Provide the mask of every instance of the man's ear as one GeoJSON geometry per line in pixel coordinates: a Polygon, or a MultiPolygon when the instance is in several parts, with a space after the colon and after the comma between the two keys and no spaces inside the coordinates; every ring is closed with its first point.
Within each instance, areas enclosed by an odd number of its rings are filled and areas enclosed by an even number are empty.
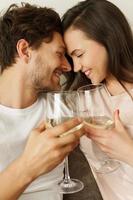
{"type": "Polygon", "coordinates": [[[23,59],[24,62],[28,63],[31,55],[31,51],[30,53],[31,49],[29,48],[29,44],[25,39],[22,39],[18,40],[18,41],[16,46],[18,55],[21,59],[23,59]]]}

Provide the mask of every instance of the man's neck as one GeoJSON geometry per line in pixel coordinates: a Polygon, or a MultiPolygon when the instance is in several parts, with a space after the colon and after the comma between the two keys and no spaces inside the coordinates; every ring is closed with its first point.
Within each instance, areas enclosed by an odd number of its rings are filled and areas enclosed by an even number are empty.
{"type": "Polygon", "coordinates": [[[19,73],[16,69],[16,71],[12,68],[13,69],[6,70],[1,74],[0,79],[0,104],[4,105],[5,106],[19,109],[28,107],[29,106],[33,104],[37,99],[37,95],[34,90],[30,88],[32,87],[28,87],[28,82],[27,84],[26,76],[25,78],[19,70],[19,73]]]}

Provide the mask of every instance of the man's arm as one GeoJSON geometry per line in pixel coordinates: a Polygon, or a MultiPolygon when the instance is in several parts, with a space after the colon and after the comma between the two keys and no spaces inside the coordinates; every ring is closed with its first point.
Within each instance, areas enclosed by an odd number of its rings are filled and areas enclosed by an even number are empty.
{"type": "Polygon", "coordinates": [[[16,200],[23,192],[31,182],[41,175],[47,173],[57,166],[58,164],[62,162],[67,155],[78,145],[79,139],[83,134],[84,132],[83,128],[63,137],[60,137],[61,134],[66,132],[73,128],[81,123],[78,119],[74,119],[66,122],[53,128],[45,129],[45,124],[42,124],[37,128],[32,131],[29,137],[24,151],[21,156],[9,165],[4,171],[0,173],[0,200],[16,200]]]}
{"type": "Polygon", "coordinates": [[[2,172],[0,174],[0,200],[17,200],[20,195],[27,187],[32,181],[32,177],[29,176],[28,169],[25,169],[24,164],[22,158],[20,158],[16,160],[2,172]]]}

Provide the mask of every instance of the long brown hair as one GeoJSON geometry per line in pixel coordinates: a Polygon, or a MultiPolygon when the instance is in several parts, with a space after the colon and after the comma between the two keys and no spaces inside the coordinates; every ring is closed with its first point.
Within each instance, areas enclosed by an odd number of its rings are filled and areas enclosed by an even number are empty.
{"type": "Polygon", "coordinates": [[[62,21],[64,32],[72,26],[76,29],[79,29],[85,33],[87,37],[92,39],[103,45],[106,49],[108,53],[109,63],[108,67],[111,73],[120,83],[124,82],[133,83],[133,37],[131,29],[125,17],[118,7],[117,7],[112,3],[108,1],[104,0],[86,0],[81,2],[80,2],[65,13],[62,19],[62,21]]]}

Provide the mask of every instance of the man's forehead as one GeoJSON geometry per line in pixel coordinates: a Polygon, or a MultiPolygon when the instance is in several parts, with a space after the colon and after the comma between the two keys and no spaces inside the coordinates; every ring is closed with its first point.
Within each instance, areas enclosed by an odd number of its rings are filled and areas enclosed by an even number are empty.
{"type": "Polygon", "coordinates": [[[60,38],[57,39],[58,47],[63,50],[66,49],[64,41],[62,37],[59,39],[60,38]]]}
{"type": "Polygon", "coordinates": [[[48,43],[47,44],[51,45],[57,49],[59,49],[59,50],[64,52],[65,50],[66,52],[66,46],[63,39],[62,35],[60,33],[54,32],[52,40],[48,43]]]}
{"type": "Polygon", "coordinates": [[[63,36],[59,33],[55,32],[53,36],[53,40],[56,40],[59,44],[60,42],[60,45],[65,47],[63,36]]]}

